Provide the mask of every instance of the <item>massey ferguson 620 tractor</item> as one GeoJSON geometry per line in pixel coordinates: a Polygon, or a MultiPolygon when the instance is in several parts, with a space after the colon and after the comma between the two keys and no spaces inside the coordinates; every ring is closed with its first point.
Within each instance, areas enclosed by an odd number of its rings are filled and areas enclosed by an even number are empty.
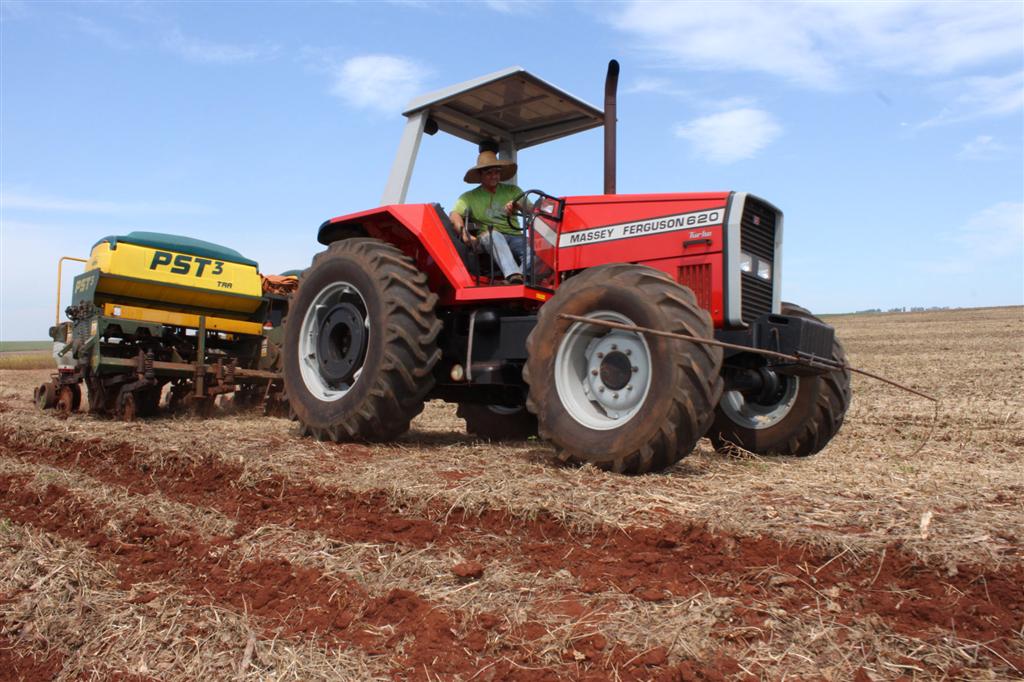
{"type": "Polygon", "coordinates": [[[734,445],[756,453],[804,456],[819,452],[839,430],[850,400],[850,375],[833,329],[798,306],[781,302],[782,211],[745,191],[620,195],[615,193],[615,94],[619,64],[610,63],[604,112],[515,67],[414,99],[381,206],[324,222],[317,237],[326,247],[303,274],[285,325],[284,373],[287,396],[304,433],[323,440],[387,440],[401,435],[429,398],[456,402],[470,432],[488,438],[539,436],[554,445],[562,459],[631,474],[660,470],[682,459],[704,435],[720,450],[734,445]],[[403,203],[422,135],[444,131],[514,161],[519,150],[603,125],[605,129],[605,188],[600,196],[560,196],[557,191],[529,190],[517,203],[527,244],[523,285],[502,282],[488,256],[466,247],[440,205],[403,203]],[[772,351],[810,362],[783,360],[760,351],[772,351]],[[693,339],[710,339],[731,344],[728,348],[693,339]]]}

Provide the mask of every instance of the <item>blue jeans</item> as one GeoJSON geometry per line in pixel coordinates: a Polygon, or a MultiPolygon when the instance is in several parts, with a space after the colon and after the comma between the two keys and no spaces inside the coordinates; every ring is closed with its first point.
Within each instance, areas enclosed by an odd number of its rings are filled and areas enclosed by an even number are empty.
{"type": "Polygon", "coordinates": [[[526,237],[523,233],[516,235],[505,235],[506,240],[510,248],[518,263],[520,263],[523,269],[529,270],[531,265],[529,258],[530,254],[526,249],[526,237]]]}
{"type": "Polygon", "coordinates": [[[490,231],[482,230],[478,235],[479,242],[484,251],[492,256],[497,263],[505,278],[515,274],[522,275],[522,271],[511,247],[512,240],[518,240],[519,248],[521,254],[524,244],[522,236],[514,236],[506,235],[496,230],[490,231]]]}

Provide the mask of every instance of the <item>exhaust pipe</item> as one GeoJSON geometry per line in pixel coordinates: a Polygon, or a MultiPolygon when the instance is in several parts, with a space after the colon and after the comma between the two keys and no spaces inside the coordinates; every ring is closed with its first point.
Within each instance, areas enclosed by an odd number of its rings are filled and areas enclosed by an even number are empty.
{"type": "Polygon", "coordinates": [[[604,194],[611,195],[616,193],[616,95],[619,70],[619,63],[614,59],[609,62],[606,77],[604,111],[604,194]]]}

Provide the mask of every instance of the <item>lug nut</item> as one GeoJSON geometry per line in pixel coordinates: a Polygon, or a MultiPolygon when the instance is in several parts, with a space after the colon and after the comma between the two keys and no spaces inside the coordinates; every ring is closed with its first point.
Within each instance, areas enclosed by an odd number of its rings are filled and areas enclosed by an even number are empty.
{"type": "Polygon", "coordinates": [[[601,393],[603,393],[605,390],[604,386],[602,386],[597,390],[601,393]]]}
{"type": "Polygon", "coordinates": [[[611,346],[611,350],[614,351],[618,349],[618,348],[617,344],[612,344],[611,346]]]}
{"type": "Polygon", "coordinates": [[[637,373],[639,370],[640,369],[636,366],[632,366],[631,369],[633,373],[637,373]]]}
{"type": "Polygon", "coordinates": [[[596,369],[594,369],[590,372],[593,376],[597,376],[599,373],[600,372],[596,369]]]}
{"type": "Polygon", "coordinates": [[[617,399],[619,398],[619,394],[618,393],[614,393],[613,395],[613,399],[617,399]]]}
{"type": "Polygon", "coordinates": [[[602,352],[598,352],[595,356],[599,359],[603,359],[604,357],[604,353],[602,352]]]}
{"type": "Polygon", "coordinates": [[[627,388],[627,391],[632,391],[633,389],[632,385],[629,385],[625,388],[627,388]]]}
{"type": "Polygon", "coordinates": [[[631,356],[631,349],[628,349],[628,347],[625,351],[625,355],[627,356],[631,356]]]}

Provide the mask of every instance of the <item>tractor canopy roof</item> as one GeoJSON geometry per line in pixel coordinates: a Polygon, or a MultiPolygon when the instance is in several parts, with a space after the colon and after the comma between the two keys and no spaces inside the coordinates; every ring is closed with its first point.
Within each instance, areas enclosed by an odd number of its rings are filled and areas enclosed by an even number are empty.
{"type": "Polygon", "coordinates": [[[603,111],[518,67],[512,67],[414,98],[403,115],[411,118],[423,111],[428,115],[427,128],[429,133],[432,122],[440,130],[477,144],[484,141],[509,142],[514,149],[522,149],[603,125],[603,111]]]}
{"type": "Polygon", "coordinates": [[[606,119],[602,110],[558,88],[518,67],[512,67],[414,98],[403,113],[408,118],[382,200],[382,205],[404,203],[423,132],[429,135],[442,131],[476,144],[496,143],[501,158],[515,161],[518,150],[537,145],[603,125],[606,119]]]}

